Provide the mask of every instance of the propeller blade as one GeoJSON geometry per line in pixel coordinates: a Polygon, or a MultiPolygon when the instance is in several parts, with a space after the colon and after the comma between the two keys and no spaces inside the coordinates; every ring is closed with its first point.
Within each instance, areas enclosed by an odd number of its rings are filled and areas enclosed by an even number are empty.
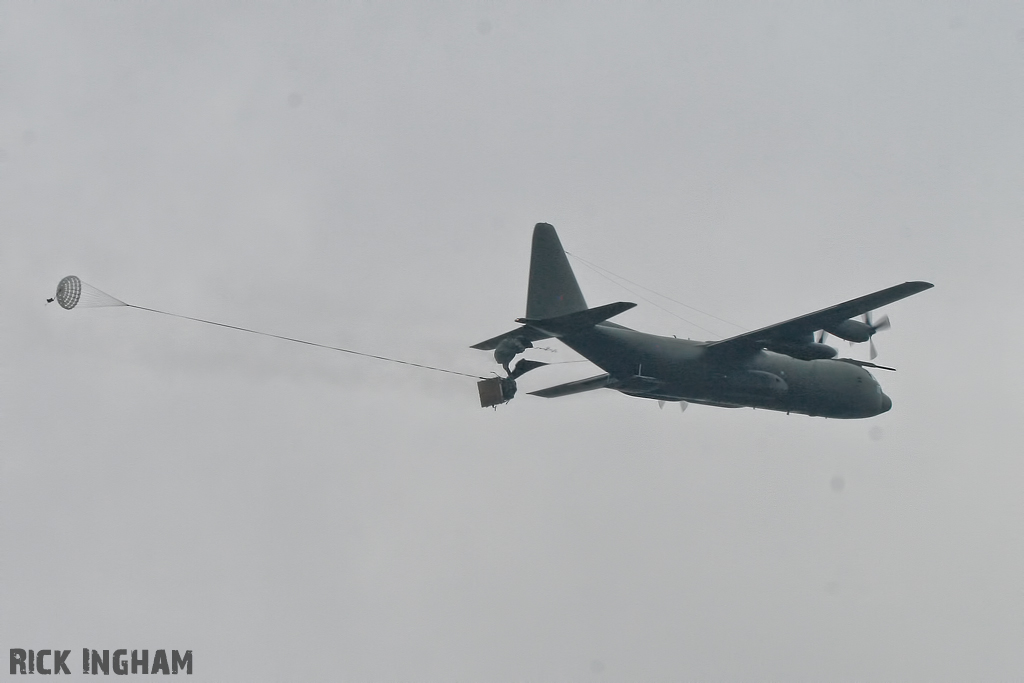
{"type": "Polygon", "coordinates": [[[877,357],[878,353],[873,341],[873,337],[875,333],[888,329],[891,325],[888,316],[884,315],[879,319],[877,323],[872,322],[871,312],[864,313],[864,322],[870,329],[869,343],[870,355],[870,359],[873,360],[877,357]]]}

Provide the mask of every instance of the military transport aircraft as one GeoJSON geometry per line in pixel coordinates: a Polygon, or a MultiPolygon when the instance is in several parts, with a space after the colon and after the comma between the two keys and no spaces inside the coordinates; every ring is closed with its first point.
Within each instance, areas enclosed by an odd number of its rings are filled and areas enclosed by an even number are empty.
{"type": "Polygon", "coordinates": [[[825,332],[851,342],[869,341],[875,332],[888,326],[887,317],[872,325],[870,311],[933,287],[929,282],[907,282],[821,310],[720,341],[699,342],[638,332],[608,320],[637,304],[622,301],[589,309],[554,228],[547,223],[536,224],[533,236],[526,316],[516,320],[522,326],[471,347],[493,352],[508,374],[478,383],[482,407],[508,402],[515,394],[517,377],[545,363],[521,359],[513,369],[508,364],[536,341],[556,337],[606,372],[599,375],[529,393],[549,399],[604,388],[613,389],[628,395],[665,402],[694,403],[723,407],[749,407],[835,418],[867,418],[889,411],[893,403],[866,368],[891,369],[868,362],[836,357],[838,350],[824,343],[825,332]],[[864,314],[864,322],[852,319],[864,314]]]}

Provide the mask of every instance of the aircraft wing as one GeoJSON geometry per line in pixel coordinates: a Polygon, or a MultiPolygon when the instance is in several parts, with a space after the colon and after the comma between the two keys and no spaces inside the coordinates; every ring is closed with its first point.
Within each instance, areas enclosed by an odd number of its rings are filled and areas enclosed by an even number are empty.
{"type": "Polygon", "coordinates": [[[716,342],[708,343],[707,348],[716,352],[743,352],[761,348],[769,341],[799,341],[820,330],[894,302],[933,287],[931,283],[919,281],[913,281],[901,284],[805,315],[716,342]]]}

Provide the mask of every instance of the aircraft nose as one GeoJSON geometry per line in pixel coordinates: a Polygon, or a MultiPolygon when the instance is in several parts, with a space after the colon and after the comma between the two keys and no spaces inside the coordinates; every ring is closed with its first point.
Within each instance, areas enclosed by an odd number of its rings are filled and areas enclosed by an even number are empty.
{"type": "Polygon", "coordinates": [[[888,396],[883,393],[881,397],[881,412],[886,412],[890,410],[892,406],[892,401],[888,396]]]}

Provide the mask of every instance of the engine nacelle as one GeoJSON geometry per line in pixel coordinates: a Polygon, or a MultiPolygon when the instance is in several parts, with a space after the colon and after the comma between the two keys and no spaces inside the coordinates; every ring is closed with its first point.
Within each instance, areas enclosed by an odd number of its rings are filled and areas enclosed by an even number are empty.
{"type": "Polygon", "coordinates": [[[833,347],[826,344],[809,341],[804,343],[776,341],[766,346],[766,349],[801,360],[806,360],[829,359],[833,358],[838,354],[838,350],[833,347]]]}
{"type": "Polygon", "coordinates": [[[864,322],[852,319],[849,319],[824,329],[830,334],[850,342],[857,343],[869,341],[876,329],[864,322]]]}

